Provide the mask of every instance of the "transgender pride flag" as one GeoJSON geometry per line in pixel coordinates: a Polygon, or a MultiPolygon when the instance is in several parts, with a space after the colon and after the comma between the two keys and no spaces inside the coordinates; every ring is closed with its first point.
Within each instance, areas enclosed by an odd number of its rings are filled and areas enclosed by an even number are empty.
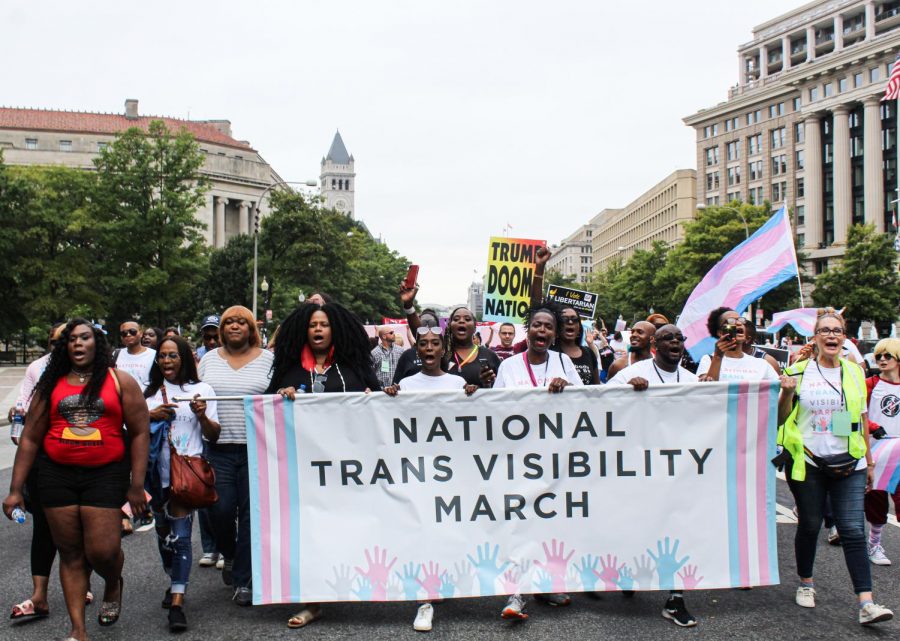
{"type": "Polygon", "coordinates": [[[880,490],[893,494],[900,483],[900,438],[884,438],[873,441],[872,448],[873,462],[875,463],[873,489],[880,490]]]}
{"type": "Polygon", "coordinates": [[[716,338],[709,336],[706,324],[709,313],[717,307],[726,306],[742,313],[752,301],[789,279],[798,277],[798,264],[786,206],[782,206],[766,223],[751,236],[732,250],[708,272],[691,294],[678,320],[678,325],[686,337],[686,347],[695,360],[713,352],[716,338]]]}
{"type": "Polygon", "coordinates": [[[816,308],[799,308],[773,314],[772,322],[766,331],[769,333],[775,333],[779,331],[786,325],[790,324],[802,336],[809,337],[813,335],[818,311],[816,308]]]}

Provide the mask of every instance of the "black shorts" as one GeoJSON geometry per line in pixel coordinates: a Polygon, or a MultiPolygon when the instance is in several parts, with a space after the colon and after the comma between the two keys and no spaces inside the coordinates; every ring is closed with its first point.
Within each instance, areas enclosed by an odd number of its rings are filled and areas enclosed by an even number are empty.
{"type": "Polygon", "coordinates": [[[119,509],[124,505],[130,481],[130,472],[127,457],[121,461],[94,468],[56,464],[44,454],[40,456],[38,472],[38,486],[42,506],[46,508],[63,507],[72,505],[119,509]]]}

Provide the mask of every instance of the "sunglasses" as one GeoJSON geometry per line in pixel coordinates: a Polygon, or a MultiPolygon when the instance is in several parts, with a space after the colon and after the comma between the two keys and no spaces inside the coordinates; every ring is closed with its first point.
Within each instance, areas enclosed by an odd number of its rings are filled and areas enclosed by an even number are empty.
{"type": "Polygon", "coordinates": [[[124,337],[131,336],[135,336],[138,334],[138,330],[134,329],[128,329],[120,331],[120,336],[124,337]]]}
{"type": "Polygon", "coordinates": [[[436,326],[431,327],[427,326],[419,326],[416,331],[417,336],[424,336],[430,333],[440,337],[442,334],[440,327],[436,326]]]}
{"type": "Polygon", "coordinates": [[[580,321],[580,317],[576,316],[564,316],[561,323],[571,325],[578,324],[580,321]]]}
{"type": "Polygon", "coordinates": [[[671,341],[673,340],[684,343],[686,339],[682,334],[664,334],[655,338],[658,342],[671,341]]]}
{"type": "Polygon", "coordinates": [[[178,352],[173,352],[163,353],[161,352],[157,354],[157,359],[161,361],[166,359],[171,360],[177,360],[181,357],[178,352]]]}
{"type": "Polygon", "coordinates": [[[875,355],[875,359],[878,360],[884,359],[887,360],[891,360],[895,359],[894,355],[890,353],[884,352],[875,355]]]}
{"type": "Polygon", "coordinates": [[[315,373],[313,380],[312,391],[315,393],[323,393],[325,390],[325,384],[327,381],[327,375],[323,374],[315,373]]]}

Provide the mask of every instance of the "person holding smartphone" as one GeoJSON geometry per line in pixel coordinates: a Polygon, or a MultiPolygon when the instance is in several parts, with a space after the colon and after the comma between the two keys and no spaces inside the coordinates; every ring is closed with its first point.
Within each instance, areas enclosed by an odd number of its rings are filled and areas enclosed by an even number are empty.
{"type": "Polygon", "coordinates": [[[733,309],[720,306],[708,315],[707,328],[711,336],[718,338],[713,356],[703,356],[698,367],[697,374],[701,381],[743,381],[778,380],[778,374],[764,359],[746,355],[743,346],[750,336],[746,328],[748,322],[733,309]]]}

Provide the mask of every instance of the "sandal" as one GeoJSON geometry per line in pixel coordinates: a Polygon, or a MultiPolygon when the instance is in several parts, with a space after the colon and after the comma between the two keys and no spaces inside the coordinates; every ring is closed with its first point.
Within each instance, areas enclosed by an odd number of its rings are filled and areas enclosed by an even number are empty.
{"type": "Polygon", "coordinates": [[[49,608],[37,609],[31,599],[26,600],[13,606],[10,619],[17,620],[21,619],[42,618],[49,616],[49,608]]]}
{"type": "Polygon", "coordinates": [[[100,606],[100,610],[98,614],[98,624],[105,627],[110,626],[116,623],[120,617],[122,606],[123,578],[120,575],[119,580],[120,593],[118,601],[114,602],[103,601],[100,606]]]}
{"type": "Polygon", "coordinates": [[[294,629],[303,627],[322,616],[322,608],[318,605],[312,605],[305,608],[290,618],[287,625],[290,628],[294,629]]]}
{"type": "Polygon", "coordinates": [[[85,601],[85,605],[88,606],[92,604],[94,599],[94,596],[91,590],[86,591],[85,601]]]}

